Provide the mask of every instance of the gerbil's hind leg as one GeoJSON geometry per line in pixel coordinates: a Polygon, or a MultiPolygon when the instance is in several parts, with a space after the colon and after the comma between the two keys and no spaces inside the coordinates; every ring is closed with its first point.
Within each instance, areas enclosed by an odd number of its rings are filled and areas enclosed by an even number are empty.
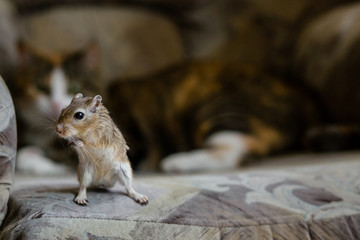
{"type": "Polygon", "coordinates": [[[86,206],[88,201],[87,198],[86,188],[89,186],[92,180],[92,171],[91,173],[90,169],[85,169],[85,167],[83,166],[79,166],[78,173],[78,177],[80,185],[79,191],[77,196],[74,201],[79,205],[84,206],[86,206]]]}
{"type": "Polygon", "coordinates": [[[120,164],[119,179],[120,181],[124,186],[126,190],[128,196],[130,197],[135,201],[142,205],[144,205],[148,204],[148,197],[135,191],[132,187],[132,170],[129,163],[122,163],[120,164]]]}
{"type": "Polygon", "coordinates": [[[164,171],[169,172],[181,172],[196,171],[211,170],[230,169],[238,166],[248,152],[248,148],[245,135],[239,132],[231,131],[224,131],[213,134],[206,141],[207,148],[186,152],[176,153],[164,158],[161,164],[164,171]]]}

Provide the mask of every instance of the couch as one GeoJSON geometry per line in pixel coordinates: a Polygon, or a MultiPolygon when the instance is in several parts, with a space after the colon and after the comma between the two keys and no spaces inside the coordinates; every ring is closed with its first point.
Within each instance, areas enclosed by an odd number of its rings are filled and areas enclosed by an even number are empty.
{"type": "MultiPolygon", "coordinates": [[[[316,154],[303,154],[265,159],[240,168],[224,172],[194,173],[186,175],[135,175],[134,189],[149,196],[150,203],[146,206],[140,206],[125,195],[124,189],[120,186],[109,189],[91,189],[88,193],[89,204],[85,207],[75,205],[74,200],[78,186],[75,175],[42,176],[26,175],[15,172],[16,136],[16,122],[12,100],[4,82],[0,79],[0,239],[189,239],[276,239],[323,240],[360,239],[360,152],[316,154]]],[[[348,14],[360,8],[359,4],[341,9],[311,22],[315,16],[352,0],[318,0],[273,1],[270,5],[267,1],[188,1],[140,0],[135,3],[145,3],[148,8],[132,12],[122,8],[117,10],[125,15],[114,14],[123,20],[121,27],[117,28],[117,18],[105,27],[115,26],[118,31],[119,42],[129,43],[131,52],[124,52],[121,43],[117,52],[104,47],[104,62],[110,61],[102,71],[106,78],[116,75],[132,76],[151,72],[175,62],[190,58],[208,58],[222,61],[247,63],[282,74],[288,72],[295,63],[295,72],[318,92],[323,100],[338,100],[340,85],[346,85],[346,80],[357,80],[358,73],[358,59],[349,57],[339,50],[346,49],[346,54],[357,52],[360,35],[357,30],[357,18],[346,18],[357,14],[348,14]],[[168,42],[166,54],[154,55],[152,51],[135,51],[148,45],[143,35],[130,35],[128,31],[147,33],[149,24],[160,30],[154,36],[152,50],[164,49],[162,42],[168,42]],[[154,4],[177,9],[188,19],[173,23],[165,16],[151,11],[154,4]],[[324,35],[318,30],[324,23],[329,33],[324,35]],[[347,32],[337,27],[345,19],[347,32]],[[189,19],[194,22],[195,30],[186,24],[189,19]],[[325,80],[327,76],[333,76],[330,86],[325,80]],[[324,59],[331,59],[330,65],[322,65],[324,59]],[[331,96],[326,95],[328,87],[334,90],[331,96]],[[297,39],[303,29],[302,38],[297,39]]],[[[19,34],[29,42],[43,46],[48,42],[53,48],[74,47],[92,37],[94,28],[102,29],[102,24],[86,28],[69,22],[78,20],[78,14],[92,13],[92,6],[83,9],[55,8],[57,2],[77,5],[80,1],[56,0],[15,0],[20,12],[16,19],[21,30],[19,34]],[[43,31],[45,26],[63,37],[43,31]],[[63,35],[55,26],[71,34],[63,35]],[[62,29],[65,24],[70,29],[62,29]]],[[[5,66],[15,61],[15,49],[6,46],[15,46],[16,33],[3,22],[4,0],[0,2],[0,49],[0,70],[2,74],[5,66]]],[[[344,108],[344,104],[337,104],[334,113],[343,110],[348,118],[354,118],[358,113],[358,104],[347,104],[350,108],[344,108]]],[[[106,5],[97,15],[96,21],[105,21],[114,7],[106,5]]],[[[98,33],[100,41],[118,41],[98,33]]],[[[350,81],[348,90],[358,89],[357,81],[353,85],[350,81]]],[[[331,114],[334,104],[324,101],[331,114]]],[[[122,0],[110,0],[105,2],[130,3],[122,0]]],[[[340,92],[344,96],[358,96],[340,92]]],[[[348,103],[346,97],[340,103],[348,103]]]]}
{"type": "Polygon", "coordinates": [[[318,239],[341,240],[360,239],[360,157],[360,153],[350,153],[297,155],[264,161],[269,163],[266,168],[261,162],[246,168],[237,169],[227,172],[217,172],[202,174],[178,175],[144,175],[135,177],[134,188],[148,196],[150,201],[149,205],[141,206],[125,195],[124,189],[120,186],[109,189],[91,189],[88,194],[89,205],[85,207],[77,205],[73,202],[78,186],[75,175],[39,177],[15,174],[15,185],[12,186],[16,148],[16,127],[12,101],[4,82],[0,79],[0,117],[1,121],[0,144],[0,168],[1,224],[0,239],[142,239],[288,239],[314,240],[318,239]],[[9,202],[9,193],[13,186],[9,202]]]}

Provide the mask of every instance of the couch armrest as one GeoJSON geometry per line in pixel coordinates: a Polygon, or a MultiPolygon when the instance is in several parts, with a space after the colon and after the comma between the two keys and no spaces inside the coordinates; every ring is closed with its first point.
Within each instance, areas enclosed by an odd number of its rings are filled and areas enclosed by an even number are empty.
{"type": "Polygon", "coordinates": [[[10,95],[9,91],[1,77],[0,78],[0,226],[5,216],[7,209],[7,204],[13,180],[13,176],[15,164],[16,148],[17,143],[16,126],[16,121],[14,107],[12,99],[10,95]]]}

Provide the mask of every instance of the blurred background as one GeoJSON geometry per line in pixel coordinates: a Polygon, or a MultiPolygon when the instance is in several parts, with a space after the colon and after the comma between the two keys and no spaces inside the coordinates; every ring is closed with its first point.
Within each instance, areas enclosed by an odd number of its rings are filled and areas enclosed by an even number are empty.
{"type": "MultiPolygon", "coordinates": [[[[209,60],[226,63],[251,65],[264,72],[270,73],[286,81],[296,82],[308,88],[312,98],[315,98],[327,124],[343,124],[356,130],[360,119],[358,108],[360,101],[359,85],[360,64],[360,2],[353,0],[275,0],[271,1],[261,0],[71,0],[0,0],[0,73],[8,84],[13,95],[18,114],[25,114],[19,118],[20,130],[25,123],[21,118],[37,118],[27,112],[30,100],[21,98],[35,93],[25,90],[30,88],[26,80],[22,80],[19,87],[19,74],[28,78],[34,73],[28,69],[29,62],[36,62],[32,55],[42,56],[55,64],[61,57],[82,51],[87,73],[95,80],[83,80],[83,84],[100,92],[115,80],[145,77],[178,63],[191,60],[209,60]]],[[[19,143],[32,141],[34,135],[19,137],[19,143]]],[[[38,143],[45,149],[45,143],[38,143]]],[[[77,87],[83,91],[84,87],[77,87]]]]}

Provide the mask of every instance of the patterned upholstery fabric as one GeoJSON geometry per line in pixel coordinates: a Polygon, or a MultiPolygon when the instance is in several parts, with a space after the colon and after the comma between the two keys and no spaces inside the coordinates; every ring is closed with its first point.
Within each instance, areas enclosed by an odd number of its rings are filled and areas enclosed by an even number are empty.
{"type": "Polygon", "coordinates": [[[25,187],[17,189],[12,196],[10,219],[0,235],[0,239],[151,239],[258,239],[315,240],[360,239],[360,162],[356,161],[344,162],[283,169],[186,176],[165,176],[136,178],[134,188],[150,197],[150,204],[142,207],[126,196],[122,187],[118,186],[110,190],[91,190],[88,195],[89,203],[87,207],[78,206],[73,202],[77,189],[77,184],[75,178],[63,184],[43,183],[34,187],[25,187]]]}
{"type": "Polygon", "coordinates": [[[6,214],[9,194],[12,184],[15,163],[16,147],[17,142],[16,127],[16,122],[14,108],[12,100],[8,90],[4,82],[0,76],[0,226],[6,214]]]}

